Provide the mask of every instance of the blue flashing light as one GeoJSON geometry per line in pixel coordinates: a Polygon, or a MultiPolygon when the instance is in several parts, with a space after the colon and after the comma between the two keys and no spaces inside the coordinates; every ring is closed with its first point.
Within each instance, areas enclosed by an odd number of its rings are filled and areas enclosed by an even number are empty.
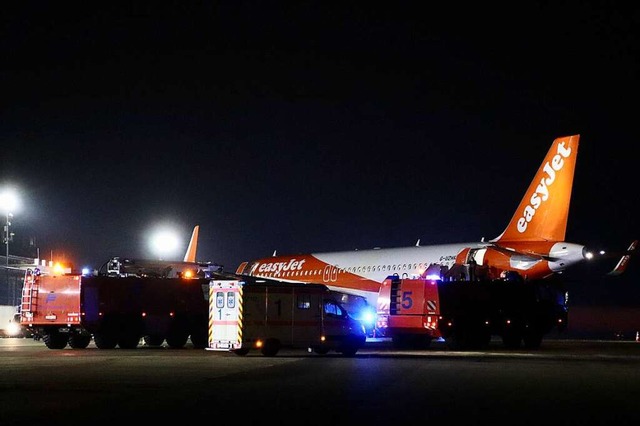
{"type": "Polygon", "coordinates": [[[377,319],[377,315],[375,311],[371,306],[368,305],[363,307],[357,312],[352,315],[355,319],[361,322],[366,328],[370,328],[375,324],[377,319]]]}

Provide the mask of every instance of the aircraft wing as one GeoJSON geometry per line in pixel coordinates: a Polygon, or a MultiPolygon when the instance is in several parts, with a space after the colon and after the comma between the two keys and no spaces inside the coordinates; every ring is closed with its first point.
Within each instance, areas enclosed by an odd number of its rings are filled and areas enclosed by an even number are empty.
{"type": "Polygon", "coordinates": [[[630,245],[626,252],[622,255],[620,259],[616,265],[611,271],[606,274],[612,276],[618,276],[622,274],[626,269],[631,257],[637,246],[639,240],[633,240],[630,245]]]}
{"type": "Polygon", "coordinates": [[[510,248],[505,247],[494,243],[491,244],[486,247],[490,248],[502,253],[510,255],[516,255],[520,256],[524,258],[529,258],[532,260],[543,260],[552,261],[556,259],[548,255],[538,253],[521,251],[510,248]]]}

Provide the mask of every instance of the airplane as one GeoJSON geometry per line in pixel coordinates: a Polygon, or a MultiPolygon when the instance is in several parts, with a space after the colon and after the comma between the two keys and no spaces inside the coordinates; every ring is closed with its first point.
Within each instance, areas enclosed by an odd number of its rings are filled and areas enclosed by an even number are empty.
{"type": "Polygon", "coordinates": [[[238,276],[259,277],[288,282],[322,283],[332,289],[364,296],[372,306],[376,306],[379,288],[384,279],[393,274],[405,278],[424,278],[448,281],[453,280],[516,278],[527,280],[554,276],[594,256],[584,245],[565,241],[565,236],[580,134],[555,138],[509,223],[502,233],[492,240],[484,241],[421,246],[419,240],[414,246],[292,255],[275,255],[241,263],[235,271],[238,276]]]}
{"type": "Polygon", "coordinates": [[[135,259],[119,257],[114,257],[104,263],[98,272],[99,275],[116,276],[124,277],[127,276],[149,276],[169,278],[199,278],[217,276],[216,273],[222,272],[222,266],[208,262],[198,262],[196,259],[199,231],[199,225],[196,225],[193,230],[191,238],[184,256],[183,261],[169,261],[145,259],[135,259]]]}

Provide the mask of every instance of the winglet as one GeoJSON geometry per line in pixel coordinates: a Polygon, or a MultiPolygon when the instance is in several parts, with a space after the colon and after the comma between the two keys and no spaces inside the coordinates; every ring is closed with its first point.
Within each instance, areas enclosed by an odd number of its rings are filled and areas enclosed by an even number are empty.
{"type": "Polygon", "coordinates": [[[544,159],[507,227],[501,235],[490,241],[563,241],[565,237],[572,188],[580,135],[573,135],[555,139],[544,159]]]}
{"type": "Polygon", "coordinates": [[[184,262],[196,262],[196,255],[198,239],[199,229],[199,225],[195,225],[187,250],[184,257],[184,262]]]}
{"type": "Polygon", "coordinates": [[[617,264],[607,275],[612,276],[617,276],[622,274],[626,269],[630,259],[632,253],[636,248],[639,240],[634,240],[629,247],[625,255],[622,256],[617,264]]]}

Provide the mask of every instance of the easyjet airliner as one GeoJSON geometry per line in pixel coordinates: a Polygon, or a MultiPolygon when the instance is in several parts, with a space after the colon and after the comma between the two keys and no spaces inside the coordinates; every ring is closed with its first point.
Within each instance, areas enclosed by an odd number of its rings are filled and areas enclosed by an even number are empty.
{"type": "Polygon", "coordinates": [[[381,282],[389,275],[412,278],[422,277],[446,280],[473,279],[480,274],[489,279],[516,274],[525,279],[543,278],[559,273],[590,256],[584,245],[564,241],[580,135],[573,135],[555,139],[505,230],[496,238],[486,241],[424,246],[417,245],[408,247],[317,253],[289,256],[279,255],[241,263],[235,274],[294,282],[322,283],[334,290],[346,291],[367,297],[369,303],[375,306],[381,282]]]}

